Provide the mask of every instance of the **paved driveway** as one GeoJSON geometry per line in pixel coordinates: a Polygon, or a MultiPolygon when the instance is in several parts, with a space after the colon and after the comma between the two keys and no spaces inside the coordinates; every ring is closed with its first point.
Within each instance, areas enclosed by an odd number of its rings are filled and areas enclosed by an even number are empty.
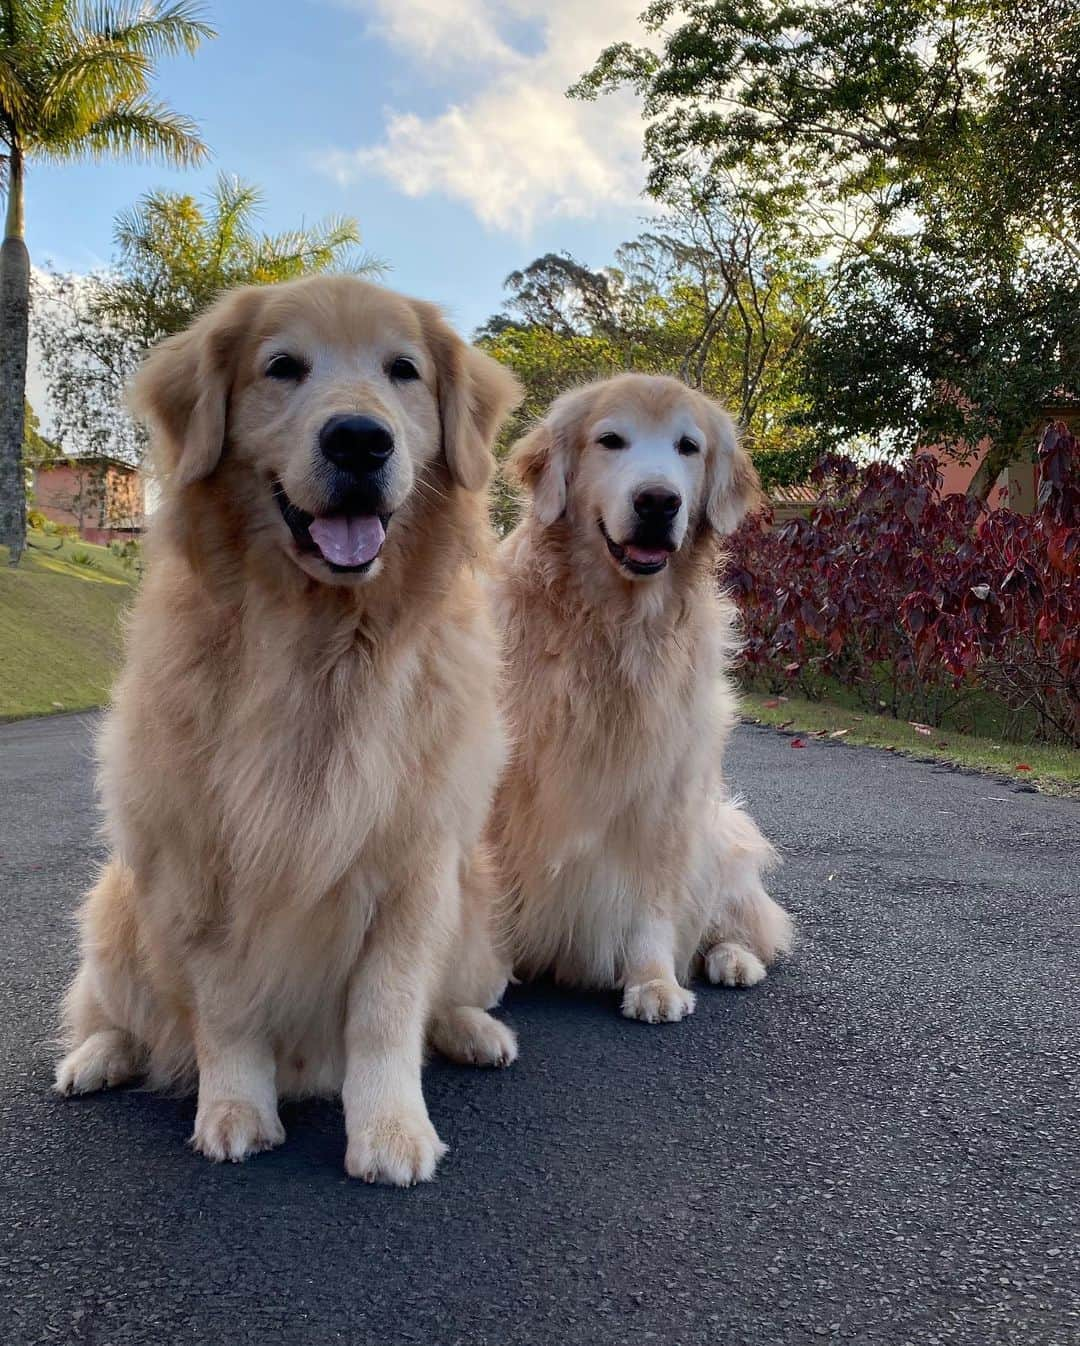
{"type": "Polygon", "coordinates": [[[98,858],[87,718],[64,717],[0,728],[0,1341],[98,1346],[259,1343],[586,1346],[651,1342],[683,1346],[850,1341],[1074,1346],[1080,1339],[1080,981],[1077,964],[1080,805],[873,751],[814,742],[800,752],[772,731],[741,728],[732,751],[732,774],[788,860],[773,889],[798,916],[803,940],[792,962],[749,993],[704,989],[690,1022],[659,1028],[622,1022],[611,998],[521,987],[506,1012],[521,1036],[523,1058],[510,1072],[484,1075],[435,1063],[426,1075],[430,1110],[451,1152],[434,1184],[405,1193],[365,1187],[344,1178],[342,1115],[328,1103],[285,1107],[286,1145],[241,1167],[213,1167],[186,1149],[194,1104],[131,1091],[63,1103],[49,1094],[55,1001],[73,965],[71,906],[98,858]]]}

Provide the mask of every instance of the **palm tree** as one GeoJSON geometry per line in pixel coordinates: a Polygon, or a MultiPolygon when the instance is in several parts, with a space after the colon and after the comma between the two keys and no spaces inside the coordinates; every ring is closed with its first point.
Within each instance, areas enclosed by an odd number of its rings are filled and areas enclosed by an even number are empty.
{"type": "Polygon", "coordinates": [[[220,174],[203,202],[186,193],[151,191],[117,218],[114,234],[120,252],[115,274],[102,280],[93,306],[100,323],[128,333],[142,349],[185,327],[224,290],[240,285],[274,283],[328,270],[345,270],[355,274],[376,274],[383,269],[381,262],[355,250],[361,239],[357,222],[350,217],[336,217],[276,234],[264,234],[258,227],[264,197],[257,187],[231,175],[220,174]]]}
{"type": "Polygon", "coordinates": [[[0,254],[0,545],[8,545],[10,563],[17,564],[25,543],[25,503],[21,465],[29,308],[29,256],[24,239],[24,176],[27,163],[36,158],[57,161],[112,155],[158,157],[178,166],[199,163],[208,153],[193,122],[152,99],[149,88],[157,59],[183,51],[193,54],[203,40],[216,36],[190,0],[122,0],[114,4],[74,0],[0,0],[0,140],[7,153],[0,157],[8,188],[5,234],[0,254]]]}

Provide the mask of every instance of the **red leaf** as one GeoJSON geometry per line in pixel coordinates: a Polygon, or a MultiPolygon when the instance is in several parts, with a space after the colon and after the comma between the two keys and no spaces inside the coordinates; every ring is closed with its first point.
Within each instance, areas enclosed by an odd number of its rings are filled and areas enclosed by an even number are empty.
{"type": "Polygon", "coordinates": [[[793,738],[791,741],[791,747],[796,749],[805,748],[806,744],[805,740],[798,738],[793,738]]]}
{"type": "Polygon", "coordinates": [[[1016,770],[1021,771],[1030,771],[1032,768],[1028,764],[1022,763],[1016,765],[1016,770]]]}
{"type": "Polygon", "coordinates": [[[778,699],[774,698],[763,702],[763,706],[766,708],[777,708],[780,703],[778,699]]]}

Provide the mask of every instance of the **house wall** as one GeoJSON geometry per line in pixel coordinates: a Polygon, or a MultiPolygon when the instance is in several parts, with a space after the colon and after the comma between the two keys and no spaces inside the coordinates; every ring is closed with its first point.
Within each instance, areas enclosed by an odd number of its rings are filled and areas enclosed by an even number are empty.
{"type": "Polygon", "coordinates": [[[34,469],[34,505],[53,523],[77,528],[85,541],[103,543],[141,531],[144,513],[144,493],[141,474],[136,470],[109,463],[103,470],[100,462],[81,463],[66,461],[34,469]]]}

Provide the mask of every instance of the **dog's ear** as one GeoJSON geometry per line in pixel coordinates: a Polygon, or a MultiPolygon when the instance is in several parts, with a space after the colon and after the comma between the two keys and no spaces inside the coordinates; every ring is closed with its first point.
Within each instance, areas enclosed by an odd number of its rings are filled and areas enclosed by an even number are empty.
{"type": "Polygon", "coordinates": [[[226,432],[228,398],[235,372],[240,341],[249,323],[258,292],[254,288],[236,291],[220,299],[185,331],[164,340],[150,352],[130,386],[129,403],[134,417],[149,424],[156,433],[155,449],[160,469],[179,488],[211,475],[221,456],[226,432]]]}
{"type": "Polygon", "coordinates": [[[522,390],[514,375],[490,356],[465,342],[449,325],[435,306],[419,303],[417,307],[436,366],[437,391],[445,455],[452,479],[466,490],[479,491],[487,484],[493,465],[492,446],[505,418],[521,399],[522,390]]]}
{"type": "Polygon", "coordinates": [[[552,422],[548,419],[540,423],[516,443],[507,462],[508,471],[531,495],[533,513],[541,524],[548,525],[555,522],[565,512],[567,493],[566,458],[561,438],[552,422]]]}
{"type": "Polygon", "coordinates": [[[542,525],[549,525],[559,519],[565,511],[571,468],[571,444],[578,437],[580,424],[592,397],[592,388],[587,385],[563,394],[553,403],[543,421],[521,439],[513,448],[507,463],[510,474],[531,493],[533,514],[542,525]]]}
{"type": "Polygon", "coordinates": [[[739,442],[736,428],[730,416],[717,403],[703,398],[709,445],[709,460],[707,480],[706,520],[718,534],[725,535],[735,531],[746,514],[756,509],[763,501],[759,478],[749,455],[739,442]]]}

